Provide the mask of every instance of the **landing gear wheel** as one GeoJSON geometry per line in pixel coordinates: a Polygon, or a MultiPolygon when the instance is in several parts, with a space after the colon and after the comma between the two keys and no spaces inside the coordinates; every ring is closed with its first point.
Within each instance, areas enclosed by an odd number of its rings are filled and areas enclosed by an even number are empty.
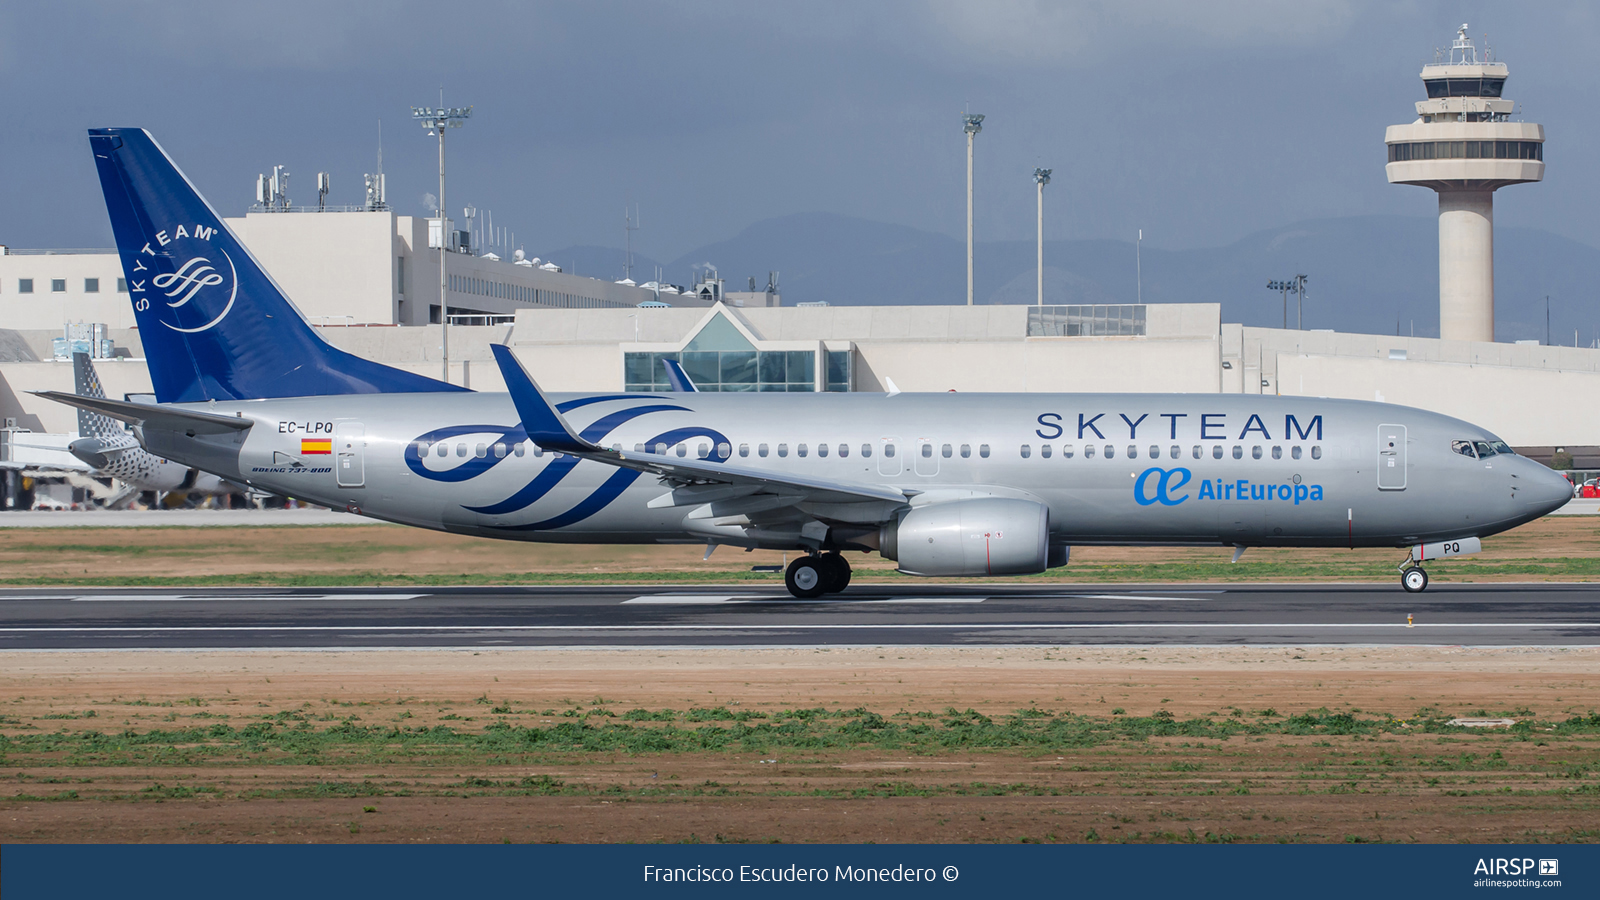
{"type": "Polygon", "coordinates": [[[826,592],[831,593],[843,592],[850,582],[852,571],[847,561],[838,553],[827,553],[818,557],[824,565],[828,582],[826,592]]]}
{"type": "Polygon", "coordinates": [[[829,588],[831,569],[819,556],[802,556],[790,563],[785,574],[785,584],[790,593],[797,598],[806,599],[816,598],[827,592],[829,588]]]}
{"type": "Polygon", "coordinates": [[[1419,565],[1406,569],[1402,574],[1402,586],[1408,593],[1419,593],[1426,589],[1429,582],[1428,574],[1419,565]]]}

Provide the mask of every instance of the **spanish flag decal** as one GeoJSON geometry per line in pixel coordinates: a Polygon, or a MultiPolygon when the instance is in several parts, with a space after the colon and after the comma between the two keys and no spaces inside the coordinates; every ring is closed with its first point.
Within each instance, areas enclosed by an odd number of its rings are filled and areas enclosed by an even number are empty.
{"type": "Polygon", "coordinates": [[[332,443],[331,439],[301,439],[301,455],[331,455],[332,451],[332,443]]]}

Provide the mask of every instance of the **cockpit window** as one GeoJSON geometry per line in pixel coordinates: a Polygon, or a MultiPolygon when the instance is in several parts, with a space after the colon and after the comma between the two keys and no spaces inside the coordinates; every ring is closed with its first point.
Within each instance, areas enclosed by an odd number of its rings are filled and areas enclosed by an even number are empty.
{"type": "Polygon", "coordinates": [[[1496,455],[1496,451],[1492,447],[1489,442],[1481,441],[1476,441],[1475,445],[1479,458],[1488,458],[1496,455]]]}
{"type": "Polygon", "coordinates": [[[1493,441],[1490,445],[1496,454],[1505,455],[1516,455],[1514,450],[1508,446],[1504,441],[1493,441]]]}
{"type": "Polygon", "coordinates": [[[1466,440],[1455,440],[1450,444],[1453,451],[1464,456],[1471,457],[1477,457],[1473,446],[1473,442],[1466,440]]]}

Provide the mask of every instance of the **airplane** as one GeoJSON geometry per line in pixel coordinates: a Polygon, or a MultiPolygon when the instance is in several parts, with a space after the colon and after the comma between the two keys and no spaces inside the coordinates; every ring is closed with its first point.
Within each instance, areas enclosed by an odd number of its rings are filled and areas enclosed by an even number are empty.
{"type": "MultiPolygon", "coordinates": [[[[171,496],[185,496],[190,493],[211,495],[244,493],[243,489],[215,475],[156,456],[143,449],[124,424],[103,414],[80,408],[78,412],[78,437],[67,444],[65,450],[78,460],[77,464],[59,462],[25,467],[42,473],[117,479],[124,487],[105,496],[104,506],[115,507],[135,494],[148,491],[171,496]]],[[[104,399],[106,394],[88,353],[73,352],[75,391],[79,396],[104,399]]],[[[36,445],[14,440],[15,445],[38,449],[60,450],[57,446],[36,445]]],[[[102,485],[85,482],[93,490],[106,490],[102,485]]],[[[9,467],[24,468],[15,464],[4,464],[9,467]]]]}
{"type": "MultiPolygon", "coordinates": [[[[68,444],[67,450],[100,477],[112,477],[124,483],[126,490],[106,504],[113,505],[128,494],[145,491],[164,493],[234,494],[245,492],[242,488],[213,474],[151,454],[140,445],[124,424],[104,414],[80,407],[78,414],[80,437],[68,444]]],[[[104,399],[105,393],[89,354],[75,351],[73,357],[77,396],[104,399]]]]}
{"type": "Polygon", "coordinates": [[[151,136],[138,128],[92,129],[91,144],[159,402],[150,406],[44,391],[41,395],[128,422],[147,451],[240,483],[386,521],[468,535],[543,542],[705,544],[801,552],[784,573],[787,590],[804,599],[842,591],[852,576],[844,552],[877,552],[911,575],[946,577],[1036,574],[1064,566],[1072,545],[1198,545],[1250,547],[1394,547],[1408,552],[1399,569],[1407,592],[1428,587],[1427,562],[1480,551],[1481,539],[1544,516],[1571,498],[1567,481],[1472,423],[1427,411],[1373,402],[1264,395],[1068,393],[545,393],[506,346],[491,347],[508,392],[479,393],[352,356],[323,342],[151,136]]]}

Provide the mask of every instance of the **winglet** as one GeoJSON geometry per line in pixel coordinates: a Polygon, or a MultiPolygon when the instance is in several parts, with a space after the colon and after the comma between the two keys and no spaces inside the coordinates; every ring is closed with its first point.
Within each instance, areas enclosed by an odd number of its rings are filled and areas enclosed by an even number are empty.
{"type": "Polygon", "coordinates": [[[666,369],[668,381],[675,392],[698,392],[698,389],[683,369],[678,361],[663,357],[662,363],[666,369]]]}
{"type": "Polygon", "coordinates": [[[584,453],[601,452],[601,448],[579,437],[550,403],[507,346],[500,344],[491,344],[491,349],[499,366],[508,391],[530,439],[541,448],[557,452],[584,453]]]}
{"type": "Polygon", "coordinates": [[[886,396],[893,397],[901,392],[897,385],[893,382],[892,378],[885,376],[884,380],[887,388],[886,396]]]}

